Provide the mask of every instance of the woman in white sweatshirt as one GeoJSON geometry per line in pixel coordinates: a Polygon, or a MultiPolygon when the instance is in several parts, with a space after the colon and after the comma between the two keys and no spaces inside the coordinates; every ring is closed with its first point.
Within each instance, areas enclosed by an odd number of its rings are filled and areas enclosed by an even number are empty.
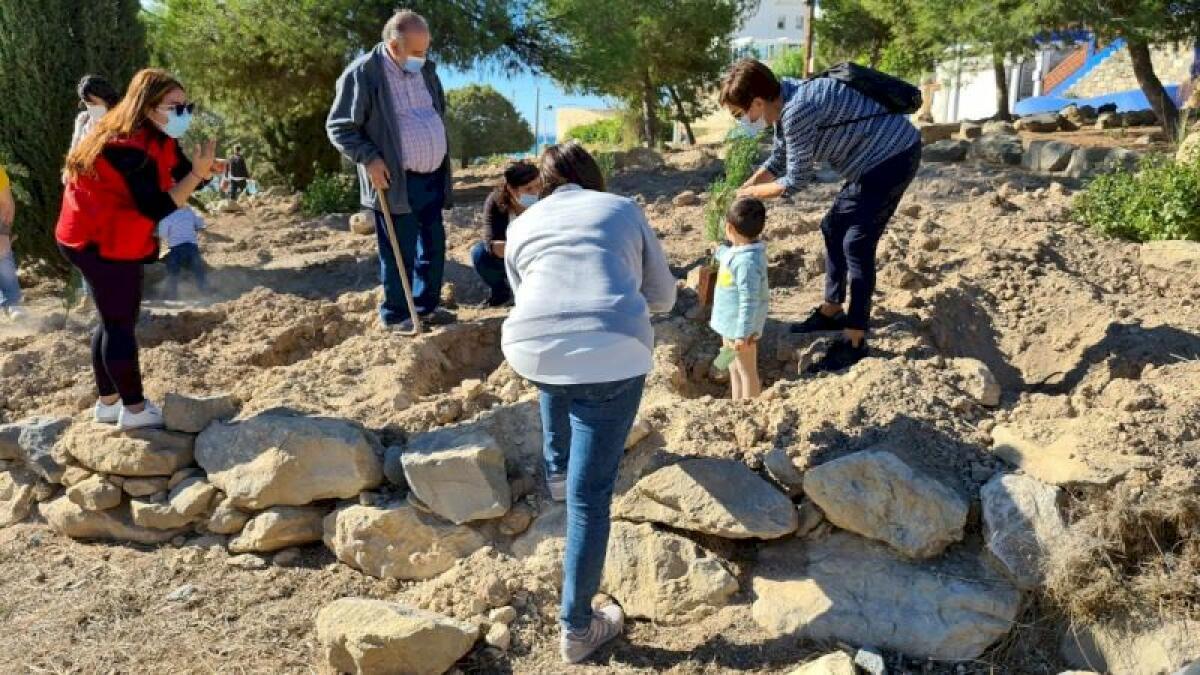
{"type": "Polygon", "coordinates": [[[652,367],[654,342],[649,313],[670,311],[676,300],[676,284],[661,245],[636,202],[606,192],[599,165],[581,145],[570,143],[546,149],[541,160],[542,199],[509,225],[505,255],[506,270],[516,303],[503,327],[502,349],[513,370],[539,387],[547,481],[553,499],[566,502],[568,512],[562,607],[562,658],[569,663],[579,662],[622,632],[624,615],[615,604],[593,612],[590,602],[600,585],[609,534],[609,513],[618,465],[639,406],[646,378],[652,367]]]}

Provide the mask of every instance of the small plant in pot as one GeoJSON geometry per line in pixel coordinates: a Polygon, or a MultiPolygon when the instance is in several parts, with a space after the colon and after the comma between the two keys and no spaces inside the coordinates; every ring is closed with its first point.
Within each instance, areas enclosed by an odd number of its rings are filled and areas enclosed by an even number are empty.
{"type": "Polygon", "coordinates": [[[726,211],[734,200],[738,190],[754,171],[754,163],[759,151],[758,138],[735,132],[727,142],[724,175],[709,186],[709,198],[705,208],[705,235],[710,244],[710,253],[700,270],[697,291],[702,307],[712,307],[718,270],[718,265],[714,254],[717,246],[724,241],[726,211]]]}

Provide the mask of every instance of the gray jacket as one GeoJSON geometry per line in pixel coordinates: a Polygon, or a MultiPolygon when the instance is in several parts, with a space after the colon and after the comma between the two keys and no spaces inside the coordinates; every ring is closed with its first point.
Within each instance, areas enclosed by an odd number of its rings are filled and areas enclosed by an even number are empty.
{"type": "MultiPolygon", "coordinates": [[[[392,176],[388,197],[391,212],[395,214],[411,213],[404,176],[404,165],[396,114],[388,91],[383,59],[389,58],[384,44],[380,43],[372,50],[353,61],[338,79],[334,101],[326,122],[327,134],[332,144],[346,157],[358,165],[361,204],[366,208],[379,210],[375,193],[365,167],[376,158],[382,157],[392,176]]],[[[445,119],[446,97],[433,61],[426,61],[423,74],[436,110],[445,119]]],[[[445,175],[445,208],[451,207],[451,162],[448,154],[441,167],[445,175]]]]}

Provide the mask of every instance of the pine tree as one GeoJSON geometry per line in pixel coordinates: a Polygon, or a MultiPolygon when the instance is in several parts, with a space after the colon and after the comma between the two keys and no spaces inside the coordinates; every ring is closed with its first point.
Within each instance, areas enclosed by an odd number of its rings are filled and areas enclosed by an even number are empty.
{"type": "Polygon", "coordinates": [[[65,272],[65,265],[56,249],[53,236],[62,196],[61,172],[73,129],[73,121],[79,110],[75,86],[83,74],[96,73],[108,78],[119,89],[146,60],[144,29],[139,21],[140,3],[136,0],[112,0],[90,3],[83,9],[76,0],[0,0],[0,64],[0,91],[5,92],[5,101],[0,107],[0,155],[24,168],[28,175],[16,178],[26,200],[19,205],[14,231],[19,255],[46,263],[56,272],[65,272]]]}

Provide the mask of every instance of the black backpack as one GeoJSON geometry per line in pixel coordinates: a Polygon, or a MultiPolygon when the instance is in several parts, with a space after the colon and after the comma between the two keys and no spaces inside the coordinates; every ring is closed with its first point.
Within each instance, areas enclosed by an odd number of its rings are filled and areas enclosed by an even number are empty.
{"type": "Polygon", "coordinates": [[[923,100],[922,93],[918,88],[906,81],[876,70],[850,62],[844,62],[814,76],[814,78],[826,77],[840,82],[846,85],[880,104],[887,112],[854,119],[834,125],[821,126],[822,129],[846,125],[878,117],[895,114],[911,114],[920,110],[923,100]]]}

